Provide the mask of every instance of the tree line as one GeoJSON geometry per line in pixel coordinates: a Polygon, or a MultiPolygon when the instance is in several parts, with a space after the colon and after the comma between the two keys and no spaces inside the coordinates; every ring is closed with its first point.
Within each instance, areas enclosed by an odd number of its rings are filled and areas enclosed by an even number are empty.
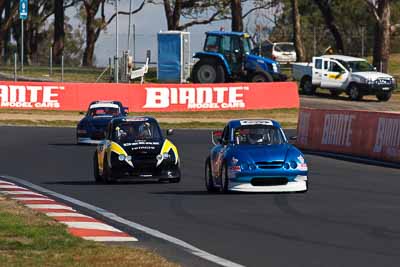
{"type": "MultiPolygon", "coordinates": [[[[231,0],[135,0],[136,5],[131,14],[139,13],[146,5],[159,5],[163,7],[168,30],[188,30],[195,25],[206,25],[219,20],[231,20],[231,31],[247,31],[256,36],[255,42],[260,42],[262,33],[264,37],[272,41],[294,41],[299,61],[304,61],[310,58],[316,50],[321,53],[324,47],[330,46],[338,53],[349,54],[351,49],[362,44],[355,41],[356,36],[367,36],[362,45],[366,55],[372,54],[374,65],[387,72],[389,56],[393,47],[400,46],[399,38],[400,20],[400,0],[231,0]]],[[[29,0],[29,15],[25,23],[24,36],[25,63],[40,62],[47,58],[48,49],[42,49],[51,47],[55,64],[60,63],[63,53],[68,63],[92,66],[95,62],[95,46],[100,36],[115,19],[116,13],[107,16],[105,11],[113,8],[114,0],[29,0]],[[66,17],[66,10],[74,8],[74,18],[66,17]],[[73,23],[73,19],[80,21],[79,26],[73,23]]],[[[21,27],[18,13],[19,0],[0,0],[0,48],[2,61],[7,62],[14,51],[20,51],[21,27]]],[[[129,15],[129,10],[121,10],[118,15],[129,15]]]]}

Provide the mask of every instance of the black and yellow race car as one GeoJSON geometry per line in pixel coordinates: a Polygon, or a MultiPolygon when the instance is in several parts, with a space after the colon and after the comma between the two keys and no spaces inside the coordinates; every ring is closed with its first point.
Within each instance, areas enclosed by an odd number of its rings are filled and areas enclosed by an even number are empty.
{"type": "MultiPolygon", "coordinates": [[[[157,121],[151,117],[122,117],[112,119],[107,127],[106,138],[98,145],[94,154],[94,177],[97,182],[104,182],[109,183],[124,178],[149,178],[168,181],[174,183],[180,182],[181,176],[180,165],[180,161],[177,148],[173,143],[164,137],[157,121]]],[[[170,135],[174,132],[170,128],[166,135],[170,135]]]]}

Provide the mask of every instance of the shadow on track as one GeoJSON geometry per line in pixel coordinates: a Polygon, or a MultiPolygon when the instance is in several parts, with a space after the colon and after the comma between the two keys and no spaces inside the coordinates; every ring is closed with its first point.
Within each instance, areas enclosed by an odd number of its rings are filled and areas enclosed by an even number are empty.
{"type": "Polygon", "coordinates": [[[153,181],[145,181],[141,180],[139,181],[120,181],[109,184],[105,183],[101,183],[93,181],[59,181],[45,182],[42,184],[55,185],[69,185],[80,186],[85,185],[89,186],[91,185],[95,185],[100,186],[98,185],[105,186],[126,185],[128,184],[133,185],[152,184],[164,184],[162,183],[169,184],[165,182],[153,181]]]}
{"type": "Polygon", "coordinates": [[[91,147],[95,148],[97,146],[89,144],[85,144],[69,143],[50,143],[47,145],[54,146],[69,146],[84,147],[91,147]]]}
{"type": "Polygon", "coordinates": [[[397,169],[400,169],[400,164],[398,163],[390,162],[386,162],[372,159],[364,157],[359,157],[342,154],[335,153],[329,152],[324,152],[305,150],[304,149],[302,150],[305,155],[310,155],[324,157],[353,163],[357,163],[374,166],[381,167],[397,169]]]}
{"type": "Polygon", "coordinates": [[[219,192],[208,192],[204,190],[200,191],[196,191],[193,190],[189,191],[169,191],[155,192],[151,192],[151,194],[160,195],[184,195],[201,196],[220,195],[220,196],[239,195],[273,195],[292,194],[301,194],[301,192],[239,192],[231,191],[225,194],[223,194],[219,192]]]}

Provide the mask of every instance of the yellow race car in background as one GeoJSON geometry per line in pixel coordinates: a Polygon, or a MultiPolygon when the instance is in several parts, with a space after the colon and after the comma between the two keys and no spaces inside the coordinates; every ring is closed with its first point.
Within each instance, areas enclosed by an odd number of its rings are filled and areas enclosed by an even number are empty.
{"type": "MultiPolygon", "coordinates": [[[[148,178],[168,181],[174,183],[180,182],[181,176],[179,155],[176,146],[170,141],[164,137],[157,121],[151,117],[119,117],[111,120],[107,128],[106,134],[106,138],[98,144],[93,158],[94,172],[94,177],[97,182],[104,182],[108,183],[125,178],[148,178]]],[[[171,129],[167,131],[167,135],[171,135],[173,132],[171,129]]]]}

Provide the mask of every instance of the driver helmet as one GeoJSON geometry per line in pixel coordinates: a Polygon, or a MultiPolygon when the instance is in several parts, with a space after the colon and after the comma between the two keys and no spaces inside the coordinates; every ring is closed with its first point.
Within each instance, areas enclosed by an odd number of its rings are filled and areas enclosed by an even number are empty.
{"type": "Polygon", "coordinates": [[[146,138],[150,138],[152,136],[150,124],[149,122],[145,122],[139,126],[139,136],[146,138]]]}
{"type": "Polygon", "coordinates": [[[256,128],[254,129],[250,129],[250,131],[248,137],[251,144],[258,143],[259,143],[263,142],[264,136],[264,130],[260,128],[256,128]]]}

